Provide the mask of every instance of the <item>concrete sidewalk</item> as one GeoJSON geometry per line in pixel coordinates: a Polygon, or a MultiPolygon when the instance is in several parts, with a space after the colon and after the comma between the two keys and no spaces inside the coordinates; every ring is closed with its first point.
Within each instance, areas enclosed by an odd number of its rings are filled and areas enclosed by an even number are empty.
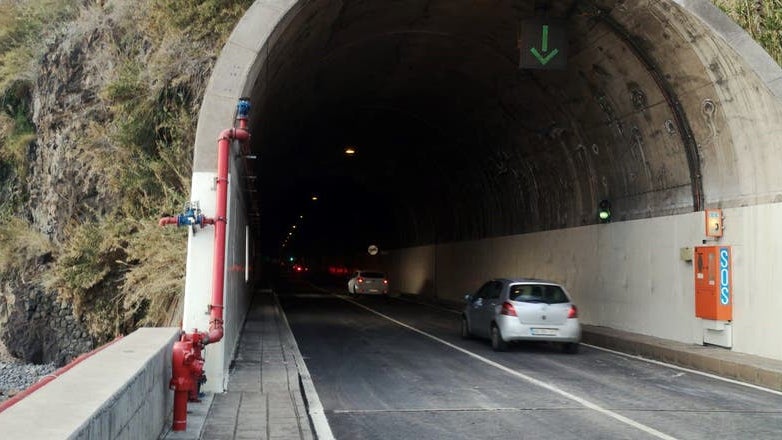
{"type": "Polygon", "coordinates": [[[297,345],[275,296],[271,291],[261,291],[255,294],[242,332],[236,356],[229,374],[228,388],[226,392],[207,396],[202,403],[189,403],[188,426],[186,433],[168,433],[164,438],[168,440],[225,440],[234,439],[307,440],[314,439],[327,440],[333,438],[305,364],[301,358],[297,345]]]}

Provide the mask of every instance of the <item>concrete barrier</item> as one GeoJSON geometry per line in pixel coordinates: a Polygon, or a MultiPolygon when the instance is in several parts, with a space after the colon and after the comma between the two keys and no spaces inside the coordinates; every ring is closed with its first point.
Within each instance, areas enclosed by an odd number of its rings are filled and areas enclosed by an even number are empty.
{"type": "Polygon", "coordinates": [[[171,349],[180,332],[179,328],[142,328],[83,361],[59,377],[42,387],[0,414],[1,437],[12,439],[153,439],[158,438],[171,422],[173,394],[167,386],[171,375],[171,349]]]}

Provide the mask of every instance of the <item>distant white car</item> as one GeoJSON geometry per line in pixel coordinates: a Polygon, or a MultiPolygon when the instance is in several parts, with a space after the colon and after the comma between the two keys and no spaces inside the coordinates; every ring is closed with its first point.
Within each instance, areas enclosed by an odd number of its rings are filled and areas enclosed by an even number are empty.
{"type": "Polygon", "coordinates": [[[366,271],[360,270],[353,273],[352,276],[348,282],[348,292],[352,295],[356,296],[362,294],[383,295],[388,294],[388,280],[385,273],[376,271],[366,271]]]}
{"type": "Polygon", "coordinates": [[[464,339],[474,335],[489,338],[493,349],[497,351],[505,350],[509,342],[518,341],[547,341],[561,343],[564,351],[570,353],[577,353],[581,337],[581,328],[578,318],[578,311],[563,286],[549,281],[519,278],[520,279],[494,279],[487,282],[476,292],[465,296],[466,304],[462,317],[461,334],[464,339]]]}

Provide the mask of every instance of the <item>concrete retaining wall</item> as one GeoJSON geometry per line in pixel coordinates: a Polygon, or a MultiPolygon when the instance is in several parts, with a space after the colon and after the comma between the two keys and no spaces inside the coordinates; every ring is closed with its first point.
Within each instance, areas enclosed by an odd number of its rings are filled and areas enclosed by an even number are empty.
{"type": "MultiPolygon", "coordinates": [[[[704,238],[704,212],[511,236],[390,251],[383,258],[381,265],[389,272],[393,290],[436,296],[440,299],[458,301],[467,293],[475,291],[487,278],[505,276],[529,276],[549,279],[563,283],[571,293],[579,308],[582,322],[687,343],[703,343],[703,329],[701,319],[695,317],[693,264],[680,258],[680,248],[701,245],[704,238]]],[[[782,360],[782,345],[771,342],[770,336],[782,333],[782,320],[777,318],[782,306],[782,271],[777,270],[782,264],[782,231],[777,220],[782,214],[782,203],[724,210],[725,229],[723,238],[715,244],[732,246],[733,270],[733,351],[782,360]]]]}
{"type": "Polygon", "coordinates": [[[68,371],[0,414],[0,437],[11,439],[41,440],[60,439],[157,439],[170,422],[173,408],[173,392],[167,387],[171,374],[171,349],[179,334],[178,328],[142,328],[81,362],[68,371]]]}

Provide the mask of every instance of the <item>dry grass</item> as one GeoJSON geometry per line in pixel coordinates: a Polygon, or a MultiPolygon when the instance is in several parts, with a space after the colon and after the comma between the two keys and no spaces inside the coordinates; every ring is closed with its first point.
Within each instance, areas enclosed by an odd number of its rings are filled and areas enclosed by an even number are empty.
{"type": "Polygon", "coordinates": [[[747,31],[775,60],[778,64],[782,65],[782,0],[712,0],[715,4],[747,31]]]}
{"type": "Polygon", "coordinates": [[[36,258],[52,252],[53,247],[47,238],[31,228],[26,221],[13,217],[0,219],[0,273],[13,272],[20,276],[33,264],[36,258]]]}

